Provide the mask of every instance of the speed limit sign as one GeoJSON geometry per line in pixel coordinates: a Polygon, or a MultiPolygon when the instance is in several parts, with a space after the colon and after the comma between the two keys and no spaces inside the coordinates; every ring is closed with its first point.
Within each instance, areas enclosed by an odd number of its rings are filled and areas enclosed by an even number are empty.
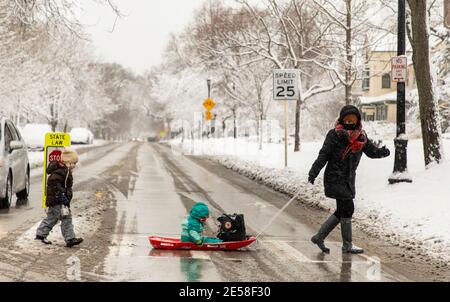
{"type": "Polygon", "coordinates": [[[274,100],[299,100],[299,87],[298,83],[299,83],[298,79],[299,75],[298,70],[294,69],[278,69],[273,71],[274,87],[274,100]]]}

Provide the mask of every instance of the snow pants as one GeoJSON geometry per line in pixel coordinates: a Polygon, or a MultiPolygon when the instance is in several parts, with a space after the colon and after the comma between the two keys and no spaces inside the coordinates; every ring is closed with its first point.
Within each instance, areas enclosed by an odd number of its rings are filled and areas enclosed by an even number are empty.
{"type": "Polygon", "coordinates": [[[354,213],[354,201],[351,199],[337,199],[336,201],[337,205],[337,209],[334,215],[340,219],[343,218],[352,218],[352,217],[354,213]]]}
{"type": "Polygon", "coordinates": [[[67,216],[61,218],[61,211],[62,205],[48,207],[47,212],[47,217],[42,221],[37,230],[36,235],[46,238],[55,225],[61,220],[61,231],[64,238],[66,242],[70,240],[75,238],[75,235],[72,221],[72,217],[71,213],[67,216]]]}

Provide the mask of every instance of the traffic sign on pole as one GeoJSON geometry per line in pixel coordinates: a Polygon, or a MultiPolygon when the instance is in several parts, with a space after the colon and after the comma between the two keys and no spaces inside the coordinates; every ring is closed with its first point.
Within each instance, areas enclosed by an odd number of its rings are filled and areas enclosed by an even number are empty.
{"type": "Polygon", "coordinates": [[[273,89],[274,93],[274,100],[291,101],[297,101],[299,98],[299,80],[298,82],[299,75],[298,70],[294,69],[279,69],[277,70],[273,70],[273,75],[274,85],[273,89]]]}
{"type": "Polygon", "coordinates": [[[406,56],[396,56],[398,57],[393,57],[391,62],[392,66],[392,81],[397,82],[406,82],[407,80],[408,72],[407,74],[408,68],[408,60],[406,56]]]}
{"type": "Polygon", "coordinates": [[[54,161],[60,161],[61,159],[62,150],[67,147],[70,147],[71,145],[70,135],[67,133],[47,133],[45,136],[44,157],[43,174],[42,187],[43,185],[42,192],[42,204],[43,208],[46,208],[46,202],[47,172],[47,168],[50,163],[54,161]]]}
{"type": "Polygon", "coordinates": [[[216,105],[216,103],[210,98],[209,98],[205,100],[203,104],[204,108],[208,111],[211,111],[216,105]]]}
{"type": "Polygon", "coordinates": [[[274,100],[279,100],[284,101],[285,121],[285,146],[284,150],[285,166],[286,168],[288,165],[288,152],[289,114],[289,101],[298,101],[300,96],[299,83],[299,74],[298,70],[294,69],[277,69],[273,71],[273,84],[274,100]]]}
{"type": "Polygon", "coordinates": [[[212,112],[208,111],[205,113],[205,118],[208,122],[209,121],[213,120],[213,116],[212,112]]]}

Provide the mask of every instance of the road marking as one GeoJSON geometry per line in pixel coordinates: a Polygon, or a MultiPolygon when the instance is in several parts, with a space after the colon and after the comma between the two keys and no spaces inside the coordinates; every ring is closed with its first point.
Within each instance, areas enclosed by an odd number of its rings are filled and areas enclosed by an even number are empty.
{"type": "Polygon", "coordinates": [[[273,247],[273,251],[277,251],[282,253],[282,258],[285,253],[288,257],[293,259],[298,262],[303,263],[314,263],[318,264],[323,263],[343,263],[362,264],[366,264],[375,263],[379,262],[379,258],[375,256],[368,256],[364,254],[353,255],[355,256],[359,256],[367,260],[356,261],[352,260],[347,261],[343,261],[338,259],[334,260],[314,260],[310,259],[300,251],[287,243],[290,242],[305,242],[303,241],[293,241],[271,240],[260,241],[264,244],[267,244],[273,247]]]}
{"type": "Polygon", "coordinates": [[[293,247],[287,243],[283,241],[276,241],[271,240],[263,242],[265,243],[273,246],[275,251],[277,251],[281,252],[287,256],[287,257],[292,258],[298,262],[312,262],[312,260],[307,257],[298,250],[293,247]]]}

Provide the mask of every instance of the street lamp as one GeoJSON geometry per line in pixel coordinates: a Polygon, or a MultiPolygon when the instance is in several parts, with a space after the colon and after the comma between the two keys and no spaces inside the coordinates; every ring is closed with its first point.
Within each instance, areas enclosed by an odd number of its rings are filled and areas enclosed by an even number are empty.
{"type": "Polygon", "coordinates": [[[208,94],[208,98],[212,97],[211,96],[211,79],[207,79],[208,94]]]}
{"type": "MultiPolygon", "coordinates": [[[[404,182],[412,182],[412,180],[404,174],[407,170],[407,150],[408,140],[405,134],[406,132],[406,118],[405,99],[406,83],[402,81],[397,83],[397,136],[394,140],[395,146],[395,160],[393,173],[389,179],[389,183],[392,184],[404,182]]],[[[406,0],[398,0],[398,56],[406,56],[406,0]]]]}

